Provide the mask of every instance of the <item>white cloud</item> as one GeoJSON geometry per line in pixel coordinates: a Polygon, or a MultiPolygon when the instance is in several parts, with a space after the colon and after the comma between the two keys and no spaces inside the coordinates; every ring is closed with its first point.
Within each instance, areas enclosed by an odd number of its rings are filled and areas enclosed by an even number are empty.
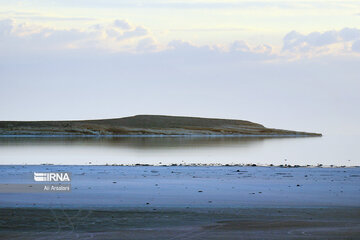
{"type": "Polygon", "coordinates": [[[14,22],[10,19],[3,19],[5,20],[0,20],[0,36],[2,37],[10,35],[11,32],[13,28],[14,22]]]}
{"type": "Polygon", "coordinates": [[[227,46],[215,45],[207,45],[197,46],[190,42],[178,40],[169,42],[168,49],[162,51],[162,55],[167,57],[169,59],[173,59],[174,62],[179,61],[179,64],[183,64],[183,62],[187,62],[187,64],[202,65],[212,64],[217,65],[228,64],[232,65],[240,63],[252,62],[256,62],[260,63],[276,59],[277,57],[282,58],[275,54],[271,54],[271,46],[266,45],[253,46],[243,41],[235,41],[227,46]]]}
{"type": "Polygon", "coordinates": [[[340,31],[339,32],[340,37],[345,41],[350,41],[360,39],[360,29],[352,28],[345,28],[340,31]]]}
{"type": "Polygon", "coordinates": [[[235,41],[230,47],[230,51],[239,51],[246,52],[250,51],[250,47],[248,45],[245,41],[235,41]]]}
{"type": "Polygon", "coordinates": [[[139,41],[137,45],[137,52],[141,52],[141,53],[145,52],[149,52],[156,51],[158,47],[156,42],[153,38],[149,37],[147,38],[145,38],[139,41]]]}
{"type": "Polygon", "coordinates": [[[263,55],[271,54],[272,48],[270,45],[264,44],[253,46],[245,41],[241,40],[237,40],[233,42],[227,46],[215,45],[206,45],[198,46],[190,42],[179,40],[176,40],[169,42],[168,47],[173,50],[180,50],[186,52],[186,51],[191,52],[195,51],[200,52],[211,52],[225,55],[228,54],[250,54],[248,55],[255,54],[265,54],[263,55]]]}
{"type": "Polygon", "coordinates": [[[125,20],[115,20],[112,24],[94,25],[86,29],[58,29],[46,27],[38,25],[23,23],[19,24],[10,19],[0,20],[0,39],[2,43],[0,49],[4,52],[16,51],[49,50],[78,49],[94,48],[97,49],[106,49],[116,51],[136,51],[139,40],[140,41],[144,38],[151,37],[150,32],[142,26],[133,26],[125,20]]]}
{"type": "Polygon", "coordinates": [[[264,61],[273,60],[277,58],[281,58],[278,54],[274,54],[273,55],[272,50],[274,48],[267,44],[262,44],[255,46],[257,45],[254,46],[244,41],[234,41],[231,45],[230,43],[229,49],[227,54],[233,57],[231,58],[235,60],[248,61],[264,61]]]}
{"type": "MultiPolygon", "coordinates": [[[[350,0],[322,1],[320,0],[295,0],[291,1],[283,0],[275,0],[271,1],[265,0],[259,0],[255,1],[247,0],[197,0],[196,1],[182,0],[173,1],[155,0],[150,1],[148,0],[124,0],[120,1],[114,0],[78,0],[74,2],[73,0],[54,0],[50,2],[42,1],[32,3],[32,5],[39,6],[60,6],[82,8],[100,8],[123,9],[125,8],[158,9],[221,9],[268,8],[287,9],[285,10],[294,9],[313,9],[314,7],[321,8],[337,7],[339,9],[353,9],[358,6],[356,1],[350,0]]],[[[11,1],[16,3],[22,1],[16,0],[11,1]]]]}
{"type": "Polygon", "coordinates": [[[356,52],[359,52],[360,54],[360,40],[358,40],[354,42],[352,46],[352,50],[356,52]]]}
{"type": "Polygon", "coordinates": [[[181,54],[190,56],[196,54],[205,56],[220,54],[226,54],[231,53],[240,56],[244,59],[246,55],[251,59],[256,55],[267,54],[271,53],[272,48],[268,45],[261,45],[254,47],[243,41],[236,41],[228,46],[206,45],[198,46],[186,41],[180,40],[175,40],[171,41],[165,46],[160,45],[148,29],[142,26],[136,26],[125,20],[116,20],[109,24],[96,24],[84,29],[72,28],[74,29],[58,29],[46,27],[39,25],[29,24],[25,23],[19,24],[12,20],[8,19],[0,21],[0,36],[3,44],[0,47],[4,52],[11,54],[15,51],[22,52],[37,51],[37,52],[53,50],[80,49],[89,49],[89,51],[93,51],[97,49],[101,50],[105,49],[117,52],[123,52],[142,53],[156,51],[164,51],[177,52],[181,54]]]}
{"type": "Polygon", "coordinates": [[[116,38],[119,40],[127,39],[136,37],[140,37],[148,35],[148,30],[145,28],[141,26],[139,26],[134,29],[130,31],[126,31],[124,32],[119,36],[116,38]]]}
{"type": "Polygon", "coordinates": [[[197,46],[190,42],[181,40],[174,40],[168,43],[168,47],[173,50],[178,50],[186,52],[187,51],[210,51],[210,47],[206,45],[204,46],[197,46]]]}
{"type": "Polygon", "coordinates": [[[302,34],[295,31],[288,33],[283,39],[283,51],[302,53],[321,54],[346,53],[353,42],[360,39],[360,30],[355,28],[345,28],[339,31],[313,32],[307,35],[302,34]]]}
{"type": "Polygon", "coordinates": [[[128,30],[132,28],[131,24],[126,20],[115,20],[113,24],[114,26],[119,28],[121,29],[128,30]]]}
{"type": "Polygon", "coordinates": [[[265,53],[270,54],[272,53],[272,49],[273,49],[270,45],[264,44],[257,46],[254,50],[258,52],[262,52],[265,53]]]}
{"type": "Polygon", "coordinates": [[[57,16],[52,16],[44,15],[38,12],[18,11],[0,11],[0,15],[3,15],[9,17],[7,18],[24,19],[28,20],[45,21],[92,21],[96,20],[96,18],[90,17],[78,17],[80,16],[75,17],[57,16]]]}
{"type": "Polygon", "coordinates": [[[58,51],[69,49],[87,49],[87,51],[104,50],[115,52],[142,53],[151,52],[176,52],[182,56],[202,55],[202,58],[211,58],[216,55],[221,55],[227,60],[232,59],[246,61],[255,61],[282,60],[306,57],[313,57],[332,54],[356,54],[359,52],[358,47],[358,42],[360,39],[360,29],[352,28],[345,28],[338,31],[314,32],[307,34],[303,34],[293,31],[285,35],[283,42],[282,51],[279,50],[281,46],[272,46],[265,43],[258,45],[247,42],[241,40],[237,40],[227,45],[196,45],[190,42],[182,40],[173,40],[166,44],[161,45],[148,29],[143,26],[131,24],[126,20],[116,20],[112,22],[92,25],[84,29],[77,28],[67,29],[57,29],[34,24],[20,23],[10,19],[5,19],[0,21],[0,40],[2,44],[0,46],[0,54],[7,55],[17,52],[30,52],[34,51],[38,52],[51,50],[58,51]]]}

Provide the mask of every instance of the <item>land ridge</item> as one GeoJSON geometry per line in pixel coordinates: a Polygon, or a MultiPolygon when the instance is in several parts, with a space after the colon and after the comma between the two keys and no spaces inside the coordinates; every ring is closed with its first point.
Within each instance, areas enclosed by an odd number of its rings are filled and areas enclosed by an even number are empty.
{"type": "Polygon", "coordinates": [[[323,136],[319,133],[314,133],[279,129],[267,128],[260,124],[243,120],[226,119],[191,117],[176,116],[156,115],[138,115],[129,117],[107,119],[89,120],[48,121],[0,121],[0,136],[42,135],[63,136],[96,136],[141,135],[169,135],[173,136],[200,135],[223,136],[221,135],[268,136],[323,136]]]}

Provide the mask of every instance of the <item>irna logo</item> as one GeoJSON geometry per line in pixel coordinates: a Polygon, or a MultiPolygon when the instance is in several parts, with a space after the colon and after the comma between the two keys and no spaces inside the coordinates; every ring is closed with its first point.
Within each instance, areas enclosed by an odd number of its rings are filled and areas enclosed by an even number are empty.
{"type": "Polygon", "coordinates": [[[37,181],[57,182],[70,182],[70,174],[66,172],[48,173],[40,173],[34,172],[34,180],[37,181]]]}

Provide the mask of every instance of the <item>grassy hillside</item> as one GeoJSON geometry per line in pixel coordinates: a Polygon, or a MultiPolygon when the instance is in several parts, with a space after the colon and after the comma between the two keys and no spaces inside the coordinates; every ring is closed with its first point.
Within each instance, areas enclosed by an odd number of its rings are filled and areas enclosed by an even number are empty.
{"type": "Polygon", "coordinates": [[[240,134],[245,135],[298,135],[319,136],[322,134],[309,133],[293,131],[265,128],[263,125],[243,120],[216,119],[206,118],[183,117],[152,115],[139,115],[130,117],[112,119],[73,121],[0,121],[0,135],[236,135],[240,134]]]}

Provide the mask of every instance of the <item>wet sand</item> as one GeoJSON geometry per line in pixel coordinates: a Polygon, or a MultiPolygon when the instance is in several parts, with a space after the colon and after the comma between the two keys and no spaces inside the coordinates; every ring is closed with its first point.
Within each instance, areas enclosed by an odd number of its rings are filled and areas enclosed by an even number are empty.
{"type": "Polygon", "coordinates": [[[360,168],[333,168],[303,167],[295,168],[236,166],[71,166],[41,165],[25,166],[16,165],[12,166],[0,166],[0,184],[8,183],[27,184],[32,185],[36,183],[33,179],[33,172],[71,172],[71,192],[67,193],[0,193],[0,207],[30,207],[73,208],[140,207],[160,207],[183,208],[214,207],[218,208],[229,207],[233,208],[250,207],[360,207],[360,168]]]}
{"type": "Polygon", "coordinates": [[[89,210],[37,209],[12,208],[8,209],[1,209],[0,234],[0,239],[358,239],[360,235],[360,208],[272,208],[218,209],[166,210],[162,209],[148,210],[144,209],[122,210],[89,210]]]}
{"type": "Polygon", "coordinates": [[[33,184],[33,172],[54,172],[59,171],[70,172],[72,177],[72,191],[65,193],[0,193],[0,239],[357,239],[360,234],[360,168],[335,168],[301,167],[297,168],[233,166],[48,166],[0,166],[0,184],[33,184]]]}

